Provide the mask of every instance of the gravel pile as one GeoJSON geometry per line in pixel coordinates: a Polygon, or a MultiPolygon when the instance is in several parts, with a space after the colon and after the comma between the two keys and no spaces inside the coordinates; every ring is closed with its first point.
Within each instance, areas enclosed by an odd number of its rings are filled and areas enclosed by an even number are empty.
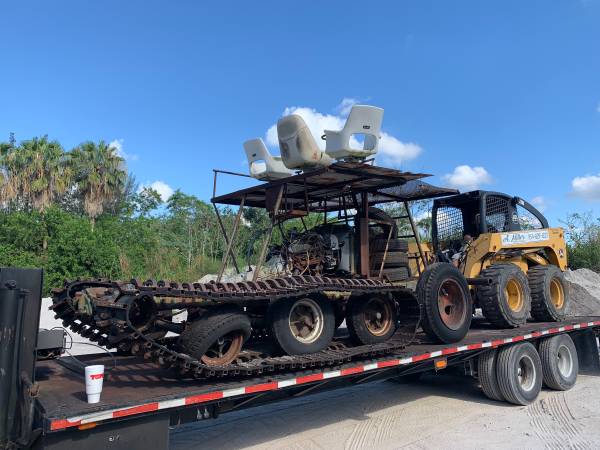
{"type": "Polygon", "coordinates": [[[572,316],[600,315],[600,274],[588,269],[583,268],[573,271],[569,270],[565,272],[565,276],[570,292],[570,303],[567,308],[567,315],[572,316]]]}

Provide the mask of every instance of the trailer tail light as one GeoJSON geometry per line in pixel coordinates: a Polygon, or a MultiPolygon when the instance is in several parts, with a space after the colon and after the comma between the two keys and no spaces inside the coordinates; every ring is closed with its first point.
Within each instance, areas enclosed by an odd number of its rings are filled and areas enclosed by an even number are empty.
{"type": "Polygon", "coordinates": [[[440,358],[435,360],[434,361],[434,367],[436,371],[441,370],[447,368],[447,358],[440,358]]]}
{"type": "Polygon", "coordinates": [[[88,422],[90,423],[83,424],[78,426],[78,429],[83,431],[84,430],[92,429],[96,427],[97,426],[97,422],[88,422]]]}

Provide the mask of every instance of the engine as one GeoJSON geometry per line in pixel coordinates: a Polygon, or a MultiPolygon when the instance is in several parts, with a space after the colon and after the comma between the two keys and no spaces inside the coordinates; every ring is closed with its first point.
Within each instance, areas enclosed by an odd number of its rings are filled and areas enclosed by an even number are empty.
{"type": "Polygon", "coordinates": [[[286,265],[287,271],[294,275],[307,274],[336,274],[353,273],[356,265],[354,247],[354,232],[352,227],[342,224],[325,224],[304,232],[290,232],[288,242],[280,248],[280,255],[286,265]]]}

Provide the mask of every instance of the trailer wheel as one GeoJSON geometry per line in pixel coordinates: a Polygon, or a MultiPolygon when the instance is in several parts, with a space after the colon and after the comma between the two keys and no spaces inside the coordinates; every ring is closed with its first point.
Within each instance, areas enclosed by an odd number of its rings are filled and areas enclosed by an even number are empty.
{"type": "Polygon", "coordinates": [[[232,363],[238,356],[245,340],[250,336],[251,330],[250,318],[235,308],[225,308],[214,311],[210,311],[195,321],[189,324],[179,337],[178,346],[182,352],[197,359],[210,366],[220,366],[232,363]]]}
{"type": "Polygon", "coordinates": [[[273,335],[277,344],[288,355],[312,353],[318,352],[326,348],[332,340],[335,330],[335,315],[333,307],[326,298],[318,297],[305,297],[301,298],[289,298],[278,300],[272,304],[269,313],[273,335]]]}
{"type": "Polygon", "coordinates": [[[395,333],[397,326],[397,310],[395,302],[391,298],[380,296],[374,296],[372,297],[353,297],[348,301],[346,315],[346,322],[351,339],[356,343],[360,345],[364,345],[373,344],[386,341],[395,333]]]}
{"type": "Polygon", "coordinates": [[[528,281],[524,273],[518,266],[508,263],[494,264],[481,272],[480,277],[491,279],[491,284],[477,287],[477,297],[484,316],[494,325],[504,328],[516,327],[526,323],[531,307],[531,299],[528,281]]]}
{"type": "Polygon", "coordinates": [[[506,401],[500,390],[497,377],[497,349],[494,349],[483,352],[478,359],[478,374],[481,387],[484,393],[489,399],[497,401],[506,401]]]}
{"type": "Polygon", "coordinates": [[[542,367],[539,354],[531,343],[526,342],[519,344],[514,344],[499,350],[497,360],[497,378],[501,393],[508,402],[518,405],[525,405],[529,404],[535,400],[539,394],[542,384],[542,367]]]}
{"type": "Polygon", "coordinates": [[[424,308],[425,313],[422,322],[423,329],[428,335],[436,340],[445,343],[457,342],[464,338],[470,327],[472,316],[472,303],[467,282],[462,273],[449,263],[436,263],[427,267],[419,279],[417,286],[417,293],[419,301],[424,308]]]}
{"type": "Polygon", "coordinates": [[[576,383],[579,368],[576,348],[570,336],[565,334],[547,338],[542,340],[539,347],[539,352],[542,364],[543,378],[545,385],[552,389],[563,391],[571,389],[576,383]]]}
{"type": "Polygon", "coordinates": [[[531,314],[534,319],[540,321],[561,321],[566,315],[566,310],[568,302],[568,289],[562,271],[556,266],[552,265],[540,266],[531,267],[528,272],[528,279],[531,292],[532,305],[531,310],[531,314]]]}

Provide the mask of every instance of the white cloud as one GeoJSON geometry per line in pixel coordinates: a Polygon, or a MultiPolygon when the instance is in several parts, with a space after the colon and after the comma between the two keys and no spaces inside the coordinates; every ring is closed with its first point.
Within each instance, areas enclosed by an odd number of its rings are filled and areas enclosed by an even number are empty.
{"type": "Polygon", "coordinates": [[[547,202],[545,198],[542,196],[536,196],[532,198],[530,203],[537,208],[540,212],[544,212],[547,206],[547,202]]]}
{"type": "Polygon", "coordinates": [[[572,181],[572,194],[576,196],[584,199],[593,201],[596,200],[600,200],[600,174],[596,175],[588,175],[580,177],[575,177],[572,181]]]}
{"type": "Polygon", "coordinates": [[[120,138],[122,139],[115,139],[109,143],[109,147],[110,147],[114,148],[118,156],[119,156],[126,160],[131,161],[135,161],[138,159],[138,155],[126,153],[123,149],[124,139],[120,138]]]}
{"type": "Polygon", "coordinates": [[[443,179],[450,185],[461,190],[477,190],[482,185],[492,183],[492,177],[485,168],[479,166],[475,167],[472,167],[468,165],[461,165],[456,167],[452,173],[444,175],[443,179]]]}
{"type": "MultiPolygon", "coordinates": [[[[324,114],[319,112],[315,109],[307,107],[286,107],[283,113],[283,116],[294,114],[301,116],[306,123],[321,150],[325,150],[325,141],[320,138],[324,134],[324,130],[339,130],[343,128],[346,120],[344,115],[348,113],[352,105],[356,103],[356,99],[344,98],[337,108],[340,114],[324,114]]],[[[378,152],[378,158],[382,163],[394,166],[399,166],[406,161],[416,158],[422,152],[422,148],[418,145],[414,143],[406,143],[391,135],[382,131],[378,152]]],[[[277,124],[273,124],[267,131],[266,136],[266,142],[269,147],[274,148],[278,148],[277,124]]],[[[362,148],[361,144],[353,137],[350,142],[351,147],[356,148],[362,148]]]]}
{"type": "Polygon", "coordinates": [[[151,183],[147,183],[143,184],[139,187],[138,192],[139,192],[145,188],[150,188],[156,191],[160,196],[162,200],[166,202],[174,193],[174,189],[164,182],[159,180],[158,180],[151,183]]]}
{"type": "Polygon", "coordinates": [[[345,97],[335,109],[339,114],[343,116],[347,116],[350,112],[353,106],[359,102],[358,99],[345,97]]]}

